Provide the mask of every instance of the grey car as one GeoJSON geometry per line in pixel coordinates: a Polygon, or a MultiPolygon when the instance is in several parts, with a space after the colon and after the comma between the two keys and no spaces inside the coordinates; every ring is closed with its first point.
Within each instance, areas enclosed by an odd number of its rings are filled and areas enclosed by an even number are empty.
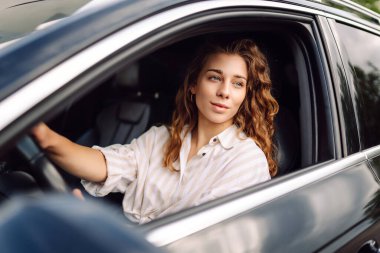
{"type": "MultiPolygon", "coordinates": [[[[157,250],[178,252],[378,252],[380,237],[379,217],[380,189],[379,181],[380,161],[380,15],[349,1],[313,1],[291,0],[286,1],[236,0],[186,1],[114,1],[104,4],[88,6],[100,1],[45,1],[21,2],[3,9],[11,19],[12,13],[25,13],[20,8],[40,10],[28,19],[29,26],[15,23],[14,31],[7,30],[2,20],[0,34],[0,194],[3,206],[20,194],[44,199],[51,192],[65,192],[79,185],[78,180],[67,175],[35,147],[28,136],[29,129],[39,121],[44,121],[68,138],[87,146],[129,142],[153,125],[168,123],[174,106],[174,97],[183,77],[186,67],[198,46],[209,37],[249,37],[256,41],[268,58],[273,86],[273,93],[281,106],[276,121],[276,139],[279,174],[270,181],[232,194],[214,201],[167,216],[141,226],[135,225],[125,220],[126,231],[138,231],[140,237],[157,250]]],[[[113,194],[106,199],[111,205],[120,206],[120,196],[113,194]]]]}

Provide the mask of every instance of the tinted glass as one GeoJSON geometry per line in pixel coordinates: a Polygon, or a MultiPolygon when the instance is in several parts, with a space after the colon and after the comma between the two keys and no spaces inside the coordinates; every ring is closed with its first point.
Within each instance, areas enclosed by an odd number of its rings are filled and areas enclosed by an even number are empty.
{"type": "Polygon", "coordinates": [[[353,95],[359,115],[358,116],[362,147],[367,148],[380,144],[380,57],[380,36],[355,28],[345,25],[337,23],[336,26],[342,48],[345,50],[349,61],[349,69],[347,72],[353,76],[354,85],[353,90],[353,95]]]}

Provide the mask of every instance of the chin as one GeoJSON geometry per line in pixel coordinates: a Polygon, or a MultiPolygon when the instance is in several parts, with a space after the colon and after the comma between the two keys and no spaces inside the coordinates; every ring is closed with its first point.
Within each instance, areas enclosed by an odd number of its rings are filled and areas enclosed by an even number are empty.
{"type": "Polygon", "coordinates": [[[230,121],[231,121],[231,125],[232,123],[232,122],[231,118],[227,118],[223,117],[224,118],[218,117],[211,117],[207,119],[209,120],[208,121],[214,124],[224,124],[230,121]]]}

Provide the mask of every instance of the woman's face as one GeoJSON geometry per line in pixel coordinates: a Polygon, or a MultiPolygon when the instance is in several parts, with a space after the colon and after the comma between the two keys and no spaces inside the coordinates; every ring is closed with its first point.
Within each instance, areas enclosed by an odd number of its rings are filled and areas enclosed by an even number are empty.
{"type": "Polygon", "coordinates": [[[195,99],[199,114],[199,124],[202,120],[205,123],[232,125],[234,117],[245,98],[246,94],[246,88],[248,75],[247,70],[247,66],[243,58],[239,55],[231,54],[218,53],[209,56],[198,77],[196,85],[191,88],[191,92],[195,95],[195,99]]]}

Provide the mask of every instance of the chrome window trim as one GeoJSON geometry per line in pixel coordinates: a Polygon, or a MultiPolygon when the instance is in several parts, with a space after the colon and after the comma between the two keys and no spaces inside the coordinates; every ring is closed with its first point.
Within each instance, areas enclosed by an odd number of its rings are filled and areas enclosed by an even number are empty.
{"type": "MultiPolygon", "coordinates": [[[[340,21],[351,25],[360,28],[374,33],[380,35],[380,25],[377,25],[368,21],[360,19],[359,17],[352,16],[348,17],[350,18],[344,17],[330,13],[323,13],[325,14],[320,16],[323,16],[340,21]]],[[[331,0],[333,1],[353,9],[365,15],[378,20],[380,24],[380,15],[371,11],[369,13],[367,9],[366,9],[360,5],[353,2],[348,1],[344,0],[331,0]]],[[[318,2],[317,0],[313,0],[311,1],[318,2]]],[[[334,7],[329,6],[332,8],[334,7]]]]}
{"type": "Polygon", "coordinates": [[[365,150],[363,152],[368,160],[369,159],[376,157],[380,155],[380,145],[379,145],[372,147],[365,150]]]}
{"type": "Polygon", "coordinates": [[[331,14],[327,14],[329,15],[324,15],[328,18],[333,19],[336,21],[340,21],[341,23],[350,25],[354,27],[359,28],[362,30],[370,32],[380,36],[380,29],[379,27],[373,28],[375,27],[369,27],[367,23],[367,25],[363,24],[357,20],[352,20],[338,16],[331,14]]]}
{"type": "MultiPolygon", "coordinates": [[[[336,3],[347,7],[351,9],[361,13],[365,15],[374,19],[377,19],[380,24],[380,15],[377,13],[361,5],[350,0],[331,0],[331,1],[336,3]]],[[[319,1],[317,0],[313,0],[317,2],[319,1]]]]}
{"type": "Polygon", "coordinates": [[[187,236],[223,221],[253,209],[265,203],[269,202],[290,192],[301,188],[346,169],[357,164],[365,161],[366,157],[364,153],[360,152],[349,156],[340,160],[335,161],[316,169],[288,179],[277,184],[251,193],[234,200],[200,212],[196,214],[161,226],[150,231],[146,232],[146,239],[157,247],[165,246],[187,236]]]}
{"type": "Polygon", "coordinates": [[[365,7],[353,1],[349,0],[332,0],[338,3],[344,4],[345,5],[353,9],[355,9],[360,12],[362,12],[371,17],[376,19],[376,17],[379,21],[380,23],[380,15],[376,12],[372,11],[372,10],[365,7]]]}

